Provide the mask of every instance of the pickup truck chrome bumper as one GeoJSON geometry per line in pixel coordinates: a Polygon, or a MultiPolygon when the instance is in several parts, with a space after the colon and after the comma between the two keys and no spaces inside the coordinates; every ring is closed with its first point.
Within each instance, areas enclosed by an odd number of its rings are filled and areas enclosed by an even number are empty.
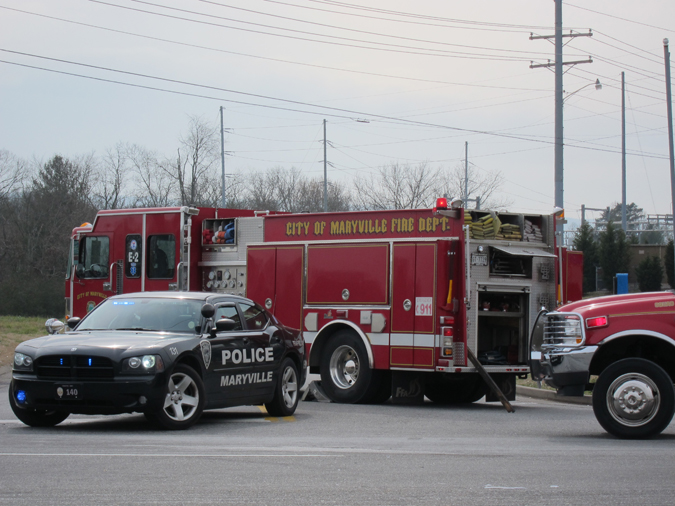
{"type": "Polygon", "coordinates": [[[589,369],[593,355],[598,347],[593,345],[579,348],[543,348],[541,352],[532,351],[531,362],[533,379],[543,381],[551,387],[558,389],[558,393],[562,395],[582,395],[590,377],[589,369]]]}

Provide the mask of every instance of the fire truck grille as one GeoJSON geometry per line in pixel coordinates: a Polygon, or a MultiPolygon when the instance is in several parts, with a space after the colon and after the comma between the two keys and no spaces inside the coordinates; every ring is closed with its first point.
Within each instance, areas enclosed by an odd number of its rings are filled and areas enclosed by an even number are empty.
{"type": "Polygon", "coordinates": [[[569,314],[564,315],[549,315],[544,326],[544,336],[543,340],[544,344],[552,345],[575,346],[582,343],[583,337],[580,316],[569,314]]]}
{"type": "Polygon", "coordinates": [[[112,362],[109,358],[103,357],[72,355],[51,355],[42,357],[36,361],[36,371],[39,378],[45,379],[49,378],[62,379],[111,379],[115,376],[112,362]]]}

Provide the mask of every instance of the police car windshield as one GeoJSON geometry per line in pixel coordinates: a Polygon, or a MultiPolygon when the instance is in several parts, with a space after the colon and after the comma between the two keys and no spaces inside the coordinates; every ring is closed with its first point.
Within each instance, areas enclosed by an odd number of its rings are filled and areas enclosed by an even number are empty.
{"type": "Polygon", "coordinates": [[[204,302],[200,300],[161,298],[137,298],[106,300],[101,304],[84,319],[77,328],[78,331],[99,330],[121,330],[154,331],[194,334],[200,323],[201,313],[201,308],[204,302]]]}

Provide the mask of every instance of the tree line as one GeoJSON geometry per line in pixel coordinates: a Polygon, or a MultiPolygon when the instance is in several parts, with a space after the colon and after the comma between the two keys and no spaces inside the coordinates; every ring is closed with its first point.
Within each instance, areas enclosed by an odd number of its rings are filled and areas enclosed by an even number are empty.
{"type": "MultiPolygon", "coordinates": [[[[632,202],[627,208],[627,235],[617,222],[621,216],[621,204],[617,205],[603,213],[603,219],[600,226],[592,226],[589,222],[585,222],[577,229],[573,242],[573,249],[584,253],[583,293],[597,292],[599,280],[605,290],[613,289],[614,277],[619,273],[629,273],[631,260],[630,244],[665,244],[665,232],[654,228],[639,229],[638,224],[644,215],[642,209],[632,202]],[[601,269],[598,277],[597,267],[601,269]]],[[[664,263],[656,256],[649,256],[640,262],[636,268],[635,273],[640,291],[661,291],[661,282],[665,271],[667,281],[671,288],[675,288],[673,242],[672,238],[666,245],[664,263]]]]}
{"type": "MultiPolygon", "coordinates": [[[[22,160],[6,150],[0,149],[0,314],[50,316],[62,316],[64,311],[64,291],[70,233],[73,228],[85,222],[92,222],[98,210],[140,207],[168,207],[172,206],[221,207],[221,191],[220,133],[217,127],[197,118],[190,118],[186,133],[179,138],[174,154],[160,154],[135,144],[118,144],[101,155],[90,154],[76,157],[54,156],[46,162],[22,160]]],[[[414,165],[392,162],[346,181],[332,179],[327,182],[327,211],[431,208],[437,197],[445,195],[464,198],[465,172],[463,165],[448,169],[423,163],[414,165]]],[[[320,212],[324,210],[323,178],[309,178],[298,169],[277,166],[263,171],[241,170],[227,176],[225,188],[226,208],[298,212],[320,212]]],[[[469,197],[480,196],[482,208],[503,209],[511,203],[499,195],[500,174],[469,167],[469,197]]]]}

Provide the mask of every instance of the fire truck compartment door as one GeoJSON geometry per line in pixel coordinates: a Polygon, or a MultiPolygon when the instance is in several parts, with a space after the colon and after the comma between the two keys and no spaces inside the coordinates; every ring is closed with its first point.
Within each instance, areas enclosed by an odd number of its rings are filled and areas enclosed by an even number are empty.
{"type": "Polygon", "coordinates": [[[253,246],[248,248],[247,257],[247,296],[264,307],[277,317],[282,323],[290,327],[298,329],[302,329],[302,294],[304,263],[303,246],[253,246]]]}
{"type": "Polygon", "coordinates": [[[395,243],[393,247],[392,296],[391,348],[390,363],[391,367],[435,367],[435,329],[436,257],[437,245],[433,243],[395,243]]]}
{"type": "Polygon", "coordinates": [[[502,252],[512,255],[516,256],[537,257],[552,258],[556,258],[556,255],[539,249],[533,248],[514,247],[498,246],[490,246],[493,248],[502,252]]]}
{"type": "Polygon", "coordinates": [[[325,245],[326,244],[309,245],[307,249],[307,304],[328,305],[386,305],[389,301],[389,243],[344,243],[325,245]]]}

